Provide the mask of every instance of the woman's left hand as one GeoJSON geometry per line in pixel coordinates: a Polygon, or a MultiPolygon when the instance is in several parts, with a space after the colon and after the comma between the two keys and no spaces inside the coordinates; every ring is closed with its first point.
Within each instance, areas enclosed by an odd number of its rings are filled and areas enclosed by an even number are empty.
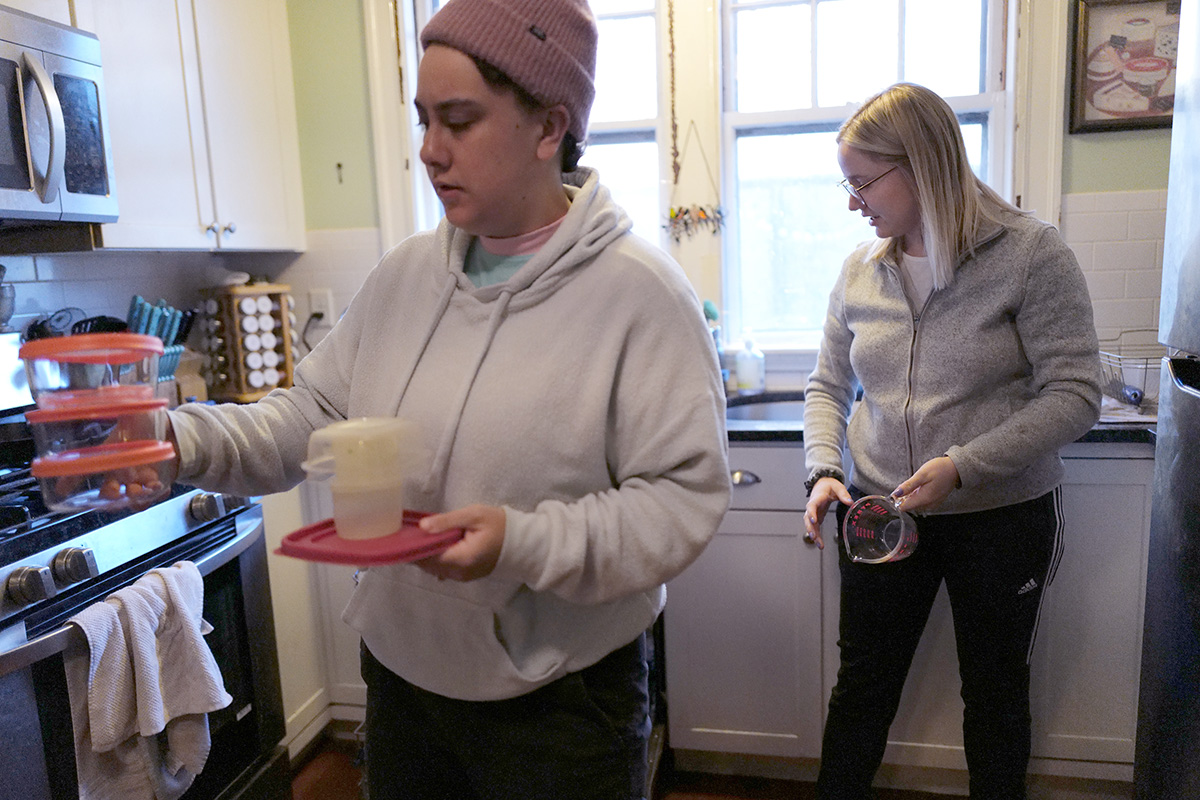
{"type": "Polygon", "coordinates": [[[935,508],[943,502],[956,487],[959,481],[959,475],[953,460],[947,456],[940,456],[925,463],[908,479],[902,483],[893,491],[891,497],[899,502],[904,510],[911,513],[935,508]]]}
{"type": "Polygon", "coordinates": [[[418,524],[420,528],[430,533],[437,533],[453,528],[463,528],[464,538],[439,554],[413,563],[438,578],[465,582],[485,577],[493,571],[499,558],[505,535],[506,517],[504,508],[475,504],[457,510],[423,517],[418,524]]]}

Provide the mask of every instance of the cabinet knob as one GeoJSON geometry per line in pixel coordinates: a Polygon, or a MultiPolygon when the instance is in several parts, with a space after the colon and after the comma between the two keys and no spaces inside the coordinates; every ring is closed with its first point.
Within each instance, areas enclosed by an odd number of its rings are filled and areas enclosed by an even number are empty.
{"type": "Polygon", "coordinates": [[[761,483],[761,479],[755,473],[748,471],[739,469],[731,472],[731,481],[734,486],[749,486],[761,483]]]}
{"type": "Polygon", "coordinates": [[[209,224],[205,229],[206,233],[214,234],[218,232],[220,228],[217,222],[215,221],[209,224]]]}
{"type": "Polygon", "coordinates": [[[236,225],[234,222],[230,222],[222,228],[225,233],[232,234],[236,233],[236,225]]]}

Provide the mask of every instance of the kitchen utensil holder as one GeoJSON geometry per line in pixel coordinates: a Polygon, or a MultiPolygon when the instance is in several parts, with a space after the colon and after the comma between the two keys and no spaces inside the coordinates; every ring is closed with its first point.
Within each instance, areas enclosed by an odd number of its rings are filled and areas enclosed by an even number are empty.
{"type": "Polygon", "coordinates": [[[298,358],[295,340],[293,302],[288,285],[260,283],[212,288],[203,292],[204,313],[199,322],[203,335],[199,349],[205,359],[202,371],[210,398],[221,401],[248,403],[262,398],[275,388],[286,388],[292,385],[294,365],[298,358]]]}

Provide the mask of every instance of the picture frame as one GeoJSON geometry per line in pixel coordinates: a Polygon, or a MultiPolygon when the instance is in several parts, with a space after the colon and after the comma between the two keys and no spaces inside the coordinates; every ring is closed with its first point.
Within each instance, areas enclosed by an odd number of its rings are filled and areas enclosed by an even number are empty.
{"type": "Polygon", "coordinates": [[[1069,109],[1069,133],[1077,133],[1170,127],[1173,113],[1176,51],[1178,39],[1180,0],[1076,0],[1073,29],[1073,54],[1069,109]]]}

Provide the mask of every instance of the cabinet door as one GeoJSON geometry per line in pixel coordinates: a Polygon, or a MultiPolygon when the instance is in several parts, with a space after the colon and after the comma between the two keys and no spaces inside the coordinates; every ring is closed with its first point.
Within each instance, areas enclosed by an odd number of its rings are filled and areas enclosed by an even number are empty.
{"type": "Polygon", "coordinates": [[[196,0],[193,5],[219,240],[221,249],[303,250],[304,230],[295,106],[285,3],[281,0],[196,0]]]}
{"type": "Polygon", "coordinates": [[[777,756],[818,757],[820,749],[823,698],[821,691],[820,560],[802,544],[803,525],[801,513],[768,511],[730,511],[716,536],[698,560],[669,584],[665,620],[667,695],[671,747],[681,749],[777,756]]]}
{"type": "MultiPolygon", "coordinates": [[[[1032,661],[1031,692],[1033,732],[1031,772],[1122,778],[1115,765],[1132,764],[1137,712],[1146,557],[1153,464],[1149,458],[1063,459],[1067,469],[1063,484],[1064,552],[1051,587],[1047,588],[1032,661]]],[[[907,679],[902,700],[890,733],[884,763],[965,770],[961,728],[963,706],[950,607],[944,588],[939,593],[907,679]]],[[[826,548],[826,691],[832,688],[838,661],[836,645],[838,596],[836,556],[826,548]]]]}
{"type": "Polygon", "coordinates": [[[68,26],[72,25],[71,12],[71,5],[69,0],[5,0],[3,5],[12,8],[68,26]]]}
{"type": "Polygon", "coordinates": [[[1066,525],[1065,550],[1054,581],[1049,588],[1034,654],[1032,697],[1034,724],[1033,753],[1035,757],[1133,763],[1136,729],[1147,550],[1154,463],[1152,459],[1064,459],[1067,470],[1063,486],[1063,509],[1066,525]]]}
{"type": "Polygon", "coordinates": [[[195,34],[189,6],[158,0],[103,0],[94,5],[91,22],[101,44],[119,210],[118,221],[101,228],[105,247],[161,249],[213,249],[216,245],[216,235],[207,229],[215,221],[195,48],[195,34]]]}

